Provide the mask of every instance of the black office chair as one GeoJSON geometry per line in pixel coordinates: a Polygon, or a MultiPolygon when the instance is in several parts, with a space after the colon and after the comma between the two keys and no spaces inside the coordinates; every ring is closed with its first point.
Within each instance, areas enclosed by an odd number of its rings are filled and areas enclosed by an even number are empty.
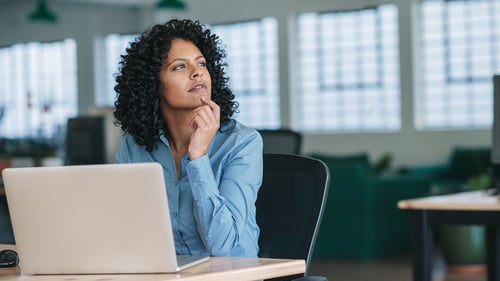
{"type": "Polygon", "coordinates": [[[70,165],[97,164],[102,164],[106,163],[106,145],[105,122],[104,116],[76,116],[78,117],[69,118],[67,122],[66,147],[65,148],[66,155],[65,164],[70,165]]]}
{"type": "Polygon", "coordinates": [[[263,152],[266,153],[291,154],[301,154],[302,135],[298,132],[288,129],[284,129],[270,130],[259,130],[263,140],[263,152]]]}
{"type": "Polygon", "coordinates": [[[326,281],[326,277],[314,276],[309,276],[309,270],[316,239],[319,229],[327,196],[329,183],[329,169],[322,161],[306,156],[287,154],[263,154],[263,182],[258,194],[256,205],[256,218],[261,231],[259,242],[259,257],[303,259],[307,262],[305,274],[272,279],[273,280],[285,281],[293,280],[326,281]]]}

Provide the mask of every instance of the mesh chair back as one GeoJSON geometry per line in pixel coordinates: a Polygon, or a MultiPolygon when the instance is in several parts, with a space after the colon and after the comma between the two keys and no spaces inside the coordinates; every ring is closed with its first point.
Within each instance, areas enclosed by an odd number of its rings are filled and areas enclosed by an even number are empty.
{"type": "MultiPolygon", "coordinates": [[[[284,258],[306,259],[306,277],[307,275],[327,196],[329,183],[329,171],[326,165],[320,160],[305,156],[286,154],[264,154],[264,164],[263,182],[259,192],[256,204],[256,218],[261,230],[259,241],[259,257],[284,258]]],[[[272,280],[290,280],[298,276],[280,278],[272,280]]]]}
{"type": "Polygon", "coordinates": [[[266,153],[292,154],[300,154],[301,150],[302,140],[302,136],[300,133],[287,129],[280,129],[276,130],[259,130],[263,140],[263,152],[266,153]]]}

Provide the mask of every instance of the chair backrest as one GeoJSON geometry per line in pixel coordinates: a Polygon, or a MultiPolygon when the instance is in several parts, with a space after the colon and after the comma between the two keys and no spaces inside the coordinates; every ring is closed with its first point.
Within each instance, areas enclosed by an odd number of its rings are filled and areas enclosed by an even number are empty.
{"type": "Polygon", "coordinates": [[[71,165],[98,164],[102,164],[106,163],[106,146],[105,123],[104,116],[76,116],[78,117],[69,118],[67,122],[66,147],[66,156],[65,165],[71,165]]]}
{"type": "MultiPolygon", "coordinates": [[[[287,154],[264,154],[263,163],[264,170],[263,175],[263,182],[259,192],[256,204],[256,218],[261,231],[259,239],[260,257],[305,259],[306,263],[306,276],[308,275],[309,267],[321,221],[329,187],[329,169],[322,161],[307,156],[287,154]]],[[[289,277],[275,280],[292,280],[290,276],[289,277]]],[[[296,275],[295,277],[304,275],[296,275]]]]}
{"type": "Polygon", "coordinates": [[[275,130],[259,130],[263,140],[263,153],[272,153],[295,154],[300,154],[301,150],[302,140],[302,135],[298,132],[288,129],[279,129],[275,130]]]}

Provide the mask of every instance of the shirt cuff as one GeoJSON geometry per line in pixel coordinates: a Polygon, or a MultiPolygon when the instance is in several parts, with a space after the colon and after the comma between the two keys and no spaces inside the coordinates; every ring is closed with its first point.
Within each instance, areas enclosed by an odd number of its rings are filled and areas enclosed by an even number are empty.
{"type": "Polygon", "coordinates": [[[204,200],[214,195],[218,194],[218,190],[217,185],[215,181],[212,169],[208,155],[205,155],[190,161],[188,157],[183,159],[184,165],[185,165],[188,177],[191,187],[194,199],[197,200],[204,200]]]}

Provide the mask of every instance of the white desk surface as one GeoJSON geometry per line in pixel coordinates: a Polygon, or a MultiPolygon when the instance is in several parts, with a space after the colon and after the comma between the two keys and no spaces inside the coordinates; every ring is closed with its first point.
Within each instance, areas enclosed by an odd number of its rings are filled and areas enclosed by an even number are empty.
{"type": "Polygon", "coordinates": [[[484,191],[472,191],[470,192],[463,192],[452,194],[427,197],[398,201],[398,208],[403,209],[416,209],[439,210],[460,210],[483,211],[500,211],[500,195],[491,195],[484,191]]]}
{"type": "MultiPolygon", "coordinates": [[[[276,277],[304,273],[305,269],[305,260],[281,259],[255,258],[223,257],[211,257],[209,261],[195,266],[178,273],[168,274],[128,274],[84,275],[29,275],[21,274],[19,267],[11,268],[0,268],[0,281],[96,281],[159,281],[165,280],[208,281],[235,280],[247,281],[266,279],[276,277]]],[[[14,249],[14,245],[0,245],[0,249],[14,249]]]]}

